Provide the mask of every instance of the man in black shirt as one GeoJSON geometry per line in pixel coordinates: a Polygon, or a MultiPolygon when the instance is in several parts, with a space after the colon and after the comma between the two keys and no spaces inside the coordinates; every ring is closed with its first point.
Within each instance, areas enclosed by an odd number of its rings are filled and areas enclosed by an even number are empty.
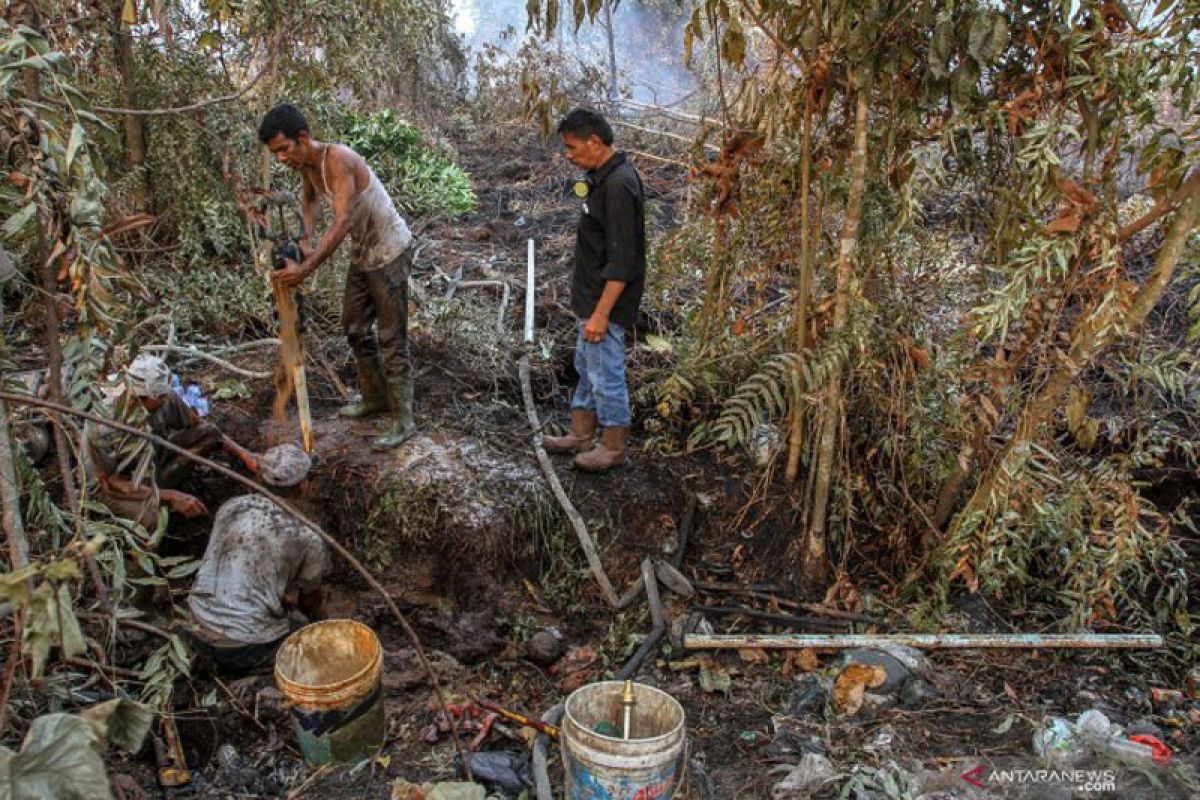
{"type": "Polygon", "coordinates": [[[612,128],[602,116],[587,109],[575,109],[558,126],[568,160],[587,171],[586,179],[576,184],[576,194],[583,199],[577,237],[570,299],[579,332],[574,363],[580,379],[572,399],[571,429],[565,437],[544,437],[544,445],[550,453],[575,453],[575,464],[582,470],[600,472],[623,462],[631,418],[626,377],[624,344],[625,330],[635,325],[645,276],[645,249],[644,196],[640,178],[623,153],[614,151],[612,128]],[[599,443],[591,449],[591,440],[598,427],[602,430],[599,443]]]}

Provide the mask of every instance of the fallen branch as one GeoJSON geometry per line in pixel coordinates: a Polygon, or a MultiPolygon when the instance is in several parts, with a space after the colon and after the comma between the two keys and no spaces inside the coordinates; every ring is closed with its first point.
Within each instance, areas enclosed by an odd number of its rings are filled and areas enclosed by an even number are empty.
{"type": "Polygon", "coordinates": [[[273,378],[273,373],[248,370],[237,366],[216,356],[201,350],[194,345],[146,345],[139,349],[149,352],[164,352],[183,355],[208,361],[240,376],[256,380],[267,380],[273,378]]]}
{"type": "MultiPolygon", "coordinates": [[[[332,550],[343,558],[381,597],[411,642],[424,670],[429,678],[441,711],[449,717],[446,701],[438,675],[433,668],[415,631],[388,593],[368,569],[340,543],[294,506],[253,480],[242,475],[223,465],[193,453],[159,436],[95,414],[27,395],[0,391],[0,400],[43,408],[90,421],[146,440],[157,446],[207,467],[260,495],[291,516],[314,531],[332,550]]],[[[470,768],[466,761],[457,733],[452,729],[451,733],[457,753],[463,761],[467,777],[471,778],[470,768]]]]}
{"type": "Polygon", "coordinates": [[[556,499],[568,518],[587,559],[592,572],[606,599],[613,608],[622,608],[621,602],[601,562],[585,523],[569,499],[542,444],[541,427],[533,400],[530,375],[530,358],[527,353],[520,359],[519,370],[523,396],[530,425],[533,431],[533,445],[536,457],[556,499]]]}
{"type": "MultiPolygon", "coordinates": [[[[623,596],[618,597],[600,559],[585,522],[568,497],[542,444],[542,428],[533,398],[530,371],[530,357],[528,351],[520,358],[519,371],[523,398],[530,426],[533,433],[532,442],[536,457],[556,499],[571,523],[591,570],[607,600],[614,609],[621,609],[630,605],[644,586],[641,578],[623,596]]],[[[529,346],[533,341],[533,293],[536,285],[534,263],[534,242],[529,238],[526,288],[526,311],[524,341],[529,346]]]]}
{"type": "Polygon", "coordinates": [[[770,635],[706,635],[684,634],[684,649],[832,649],[865,648],[899,645],[923,649],[1035,649],[1047,648],[1064,649],[1153,649],[1163,647],[1163,638],[1156,634],[898,634],[876,635],[848,634],[822,635],[818,634],[770,635]]]}
{"type": "MultiPolygon", "coordinates": [[[[694,143],[694,139],[677,134],[637,125],[617,120],[610,120],[610,124],[653,135],[664,137],[686,143],[690,145],[694,143]]],[[[705,144],[704,148],[709,151],[714,152],[719,152],[720,148],[709,144],[705,144]]]]}
{"type": "Polygon", "coordinates": [[[1162,217],[1179,207],[1192,193],[1200,189],[1200,170],[1197,170],[1182,183],[1169,199],[1157,204],[1143,217],[1125,226],[1118,231],[1117,240],[1123,242],[1140,232],[1162,217]]]}
{"type": "Polygon", "coordinates": [[[822,616],[866,624],[887,625],[887,621],[881,618],[827,607],[819,604],[798,602],[778,597],[769,588],[765,591],[749,586],[744,587],[734,584],[705,581],[698,581],[693,585],[703,592],[722,592],[742,595],[776,604],[783,608],[803,610],[822,616]]]}
{"type": "Polygon", "coordinates": [[[105,621],[109,619],[115,620],[118,625],[137,630],[168,640],[173,636],[168,631],[141,620],[117,616],[110,612],[103,614],[84,611],[76,612],[80,618],[93,621],[105,621]]]}

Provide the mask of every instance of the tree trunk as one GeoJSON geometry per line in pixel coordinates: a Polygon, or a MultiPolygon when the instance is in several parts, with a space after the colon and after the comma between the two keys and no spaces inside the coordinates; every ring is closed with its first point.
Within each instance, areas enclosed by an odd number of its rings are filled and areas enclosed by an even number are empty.
{"type": "MultiPolygon", "coordinates": [[[[36,237],[38,264],[37,272],[44,295],[45,309],[44,332],[48,361],[50,398],[59,403],[63,402],[62,381],[62,351],[59,336],[58,293],[53,264],[49,262],[50,249],[47,240],[44,213],[39,206],[36,213],[36,237]]],[[[76,513],[78,509],[78,498],[72,472],[71,450],[63,428],[65,422],[56,414],[51,414],[52,430],[64,493],[69,508],[76,513]]],[[[40,99],[40,87],[35,70],[25,70],[26,98],[35,102],[40,99]]],[[[38,22],[37,12],[32,3],[27,3],[25,9],[26,24],[35,29],[38,22]]]]}
{"type": "Polygon", "coordinates": [[[13,445],[9,432],[6,403],[0,399],[0,501],[3,505],[2,516],[5,535],[9,553],[10,570],[15,571],[28,563],[29,546],[23,526],[17,477],[13,459],[13,445]]]}
{"type": "Polygon", "coordinates": [[[608,101],[612,104],[616,104],[618,97],[618,75],[615,42],[615,26],[612,9],[613,0],[604,0],[603,6],[605,17],[605,25],[608,51],[609,69],[608,101]]]}
{"type": "MultiPolygon", "coordinates": [[[[1200,218],[1200,192],[1193,191],[1178,209],[1157,255],[1154,269],[1136,294],[1127,311],[1123,312],[1115,302],[1092,312],[1077,323],[1072,334],[1070,348],[1059,360],[1037,392],[1022,409],[1013,433],[986,472],[967,503],[955,519],[947,545],[952,546],[963,525],[987,509],[1014,452],[1028,445],[1041,427],[1061,404],[1063,396],[1081,372],[1088,367],[1097,353],[1115,341],[1118,336],[1138,330],[1169,284],[1189,236],[1200,218]]],[[[943,553],[937,563],[946,563],[945,558],[957,558],[957,553],[943,553]]]]}
{"type": "MultiPolygon", "coordinates": [[[[825,386],[824,414],[816,456],[816,474],[812,503],[812,514],[802,554],[800,592],[811,596],[824,588],[828,578],[828,561],[826,553],[826,526],[837,435],[842,419],[842,365],[835,361],[825,386]]],[[[848,319],[849,301],[853,283],[853,260],[857,248],[867,167],[867,127],[870,88],[868,84],[858,88],[856,96],[854,143],[850,164],[851,181],[841,235],[833,319],[831,335],[836,337],[844,331],[848,319]]]]}
{"type": "MultiPolygon", "coordinates": [[[[813,262],[810,246],[810,233],[812,226],[810,219],[811,143],[812,108],[810,93],[805,101],[802,136],[800,205],[801,229],[801,254],[796,303],[794,311],[797,363],[797,373],[802,374],[801,368],[807,347],[807,311],[810,300],[813,262]]],[[[798,394],[793,399],[789,450],[786,471],[786,478],[789,483],[796,481],[804,433],[804,410],[802,397],[798,394]]]]}
{"type": "MultiPolygon", "coordinates": [[[[53,264],[48,260],[49,248],[46,239],[45,222],[40,208],[37,213],[38,271],[45,301],[44,335],[48,361],[49,397],[56,403],[64,404],[62,369],[63,359],[59,335],[58,290],[53,264]]],[[[78,513],[78,498],[72,470],[72,453],[64,428],[67,422],[51,411],[52,429],[65,498],[72,513],[78,513]]]]}
{"type": "MultiPolygon", "coordinates": [[[[129,109],[139,108],[137,85],[137,68],[130,28],[123,21],[124,0],[115,0],[112,7],[111,24],[115,63],[118,73],[120,88],[119,94],[122,106],[129,109]]],[[[135,195],[134,200],[137,210],[146,211],[149,207],[149,188],[145,171],[146,149],[143,121],[139,115],[125,114],[123,120],[126,165],[134,176],[135,195]]]]}

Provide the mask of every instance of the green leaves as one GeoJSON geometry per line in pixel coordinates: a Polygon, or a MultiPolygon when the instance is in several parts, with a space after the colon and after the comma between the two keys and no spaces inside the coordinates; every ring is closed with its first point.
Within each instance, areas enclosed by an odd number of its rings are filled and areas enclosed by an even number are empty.
{"type": "Polygon", "coordinates": [[[982,11],[971,16],[968,25],[969,30],[967,48],[967,53],[980,64],[989,65],[999,57],[1008,43],[1008,25],[1003,16],[995,11],[982,11]]]}
{"type": "Polygon", "coordinates": [[[365,158],[397,202],[412,213],[452,216],[467,213],[475,207],[475,197],[469,176],[446,155],[423,144],[419,130],[388,109],[372,116],[348,115],[345,119],[345,142],[365,158]]]}
{"type": "Polygon", "coordinates": [[[139,750],[150,728],[154,714],[151,708],[120,698],[95,706],[78,715],[62,713],[43,715],[33,721],[18,753],[0,746],[0,772],[4,775],[0,790],[6,798],[55,798],[59,800],[93,800],[110,797],[103,756],[107,740],[130,754],[139,750]]]}
{"type": "Polygon", "coordinates": [[[58,645],[64,657],[69,658],[84,652],[86,648],[78,621],[74,614],[70,592],[65,584],[56,589],[49,581],[40,584],[33,593],[26,608],[26,617],[22,641],[22,652],[31,661],[31,675],[36,678],[42,674],[53,646],[58,645]]]}
{"type": "Polygon", "coordinates": [[[730,21],[722,35],[721,52],[723,58],[737,68],[741,68],[744,63],[746,52],[746,39],[743,29],[735,16],[730,21]]]}
{"type": "Polygon", "coordinates": [[[955,69],[950,78],[950,100],[956,110],[965,109],[972,101],[980,79],[981,71],[978,63],[973,58],[965,58],[955,69]]]}
{"type": "Polygon", "coordinates": [[[954,22],[948,18],[940,21],[934,30],[929,51],[929,71],[932,76],[940,79],[946,77],[948,73],[948,63],[951,57],[954,41],[954,22]]]}
{"type": "Polygon", "coordinates": [[[25,229],[35,217],[37,206],[36,202],[29,202],[7,220],[0,229],[5,239],[14,239],[21,235],[25,229]]]}
{"type": "Polygon", "coordinates": [[[66,171],[69,173],[79,150],[83,147],[86,140],[86,133],[82,125],[76,122],[72,126],[65,157],[65,163],[66,171]]]}

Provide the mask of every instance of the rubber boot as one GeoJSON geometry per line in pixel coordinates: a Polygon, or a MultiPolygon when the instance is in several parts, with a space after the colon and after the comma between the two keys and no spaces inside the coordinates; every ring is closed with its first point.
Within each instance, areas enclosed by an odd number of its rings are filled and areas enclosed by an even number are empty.
{"type": "Polygon", "coordinates": [[[356,403],[343,407],[339,411],[339,415],[346,418],[356,419],[365,417],[388,410],[388,399],[380,364],[376,358],[364,359],[357,359],[357,372],[361,399],[356,403]]]}
{"type": "Polygon", "coordinates": [[[576,454],[586,452],[590,447],[592,438],[598,427],[598,420],[595,412],[590,410],[573,408],[571,412],[570,430],[568,434],[560,437],[550,436],[544,436],[542,442],[544,449],[550,454],[576,454]]]}
{"type": "Polygon", "coordinates": [[[387,387],[392,410],[393,423],[391,431],[373,440],[372,447],[378,450],[386,450],[395,448],[411,437],[416,430],[413,414],[413,383],[411,373],[400,377],[393,377],[388,380],[387,387]]]}
{"type": "Polygon", "coordinates": [[[628,432],[628,427],[611,427],[603,429],[600,441],[593,450],[577,455],[574,460],[574,464],[578,469],[589,472],[603,472],[624,462],[625,458],[626,440],[628,432]]]}

